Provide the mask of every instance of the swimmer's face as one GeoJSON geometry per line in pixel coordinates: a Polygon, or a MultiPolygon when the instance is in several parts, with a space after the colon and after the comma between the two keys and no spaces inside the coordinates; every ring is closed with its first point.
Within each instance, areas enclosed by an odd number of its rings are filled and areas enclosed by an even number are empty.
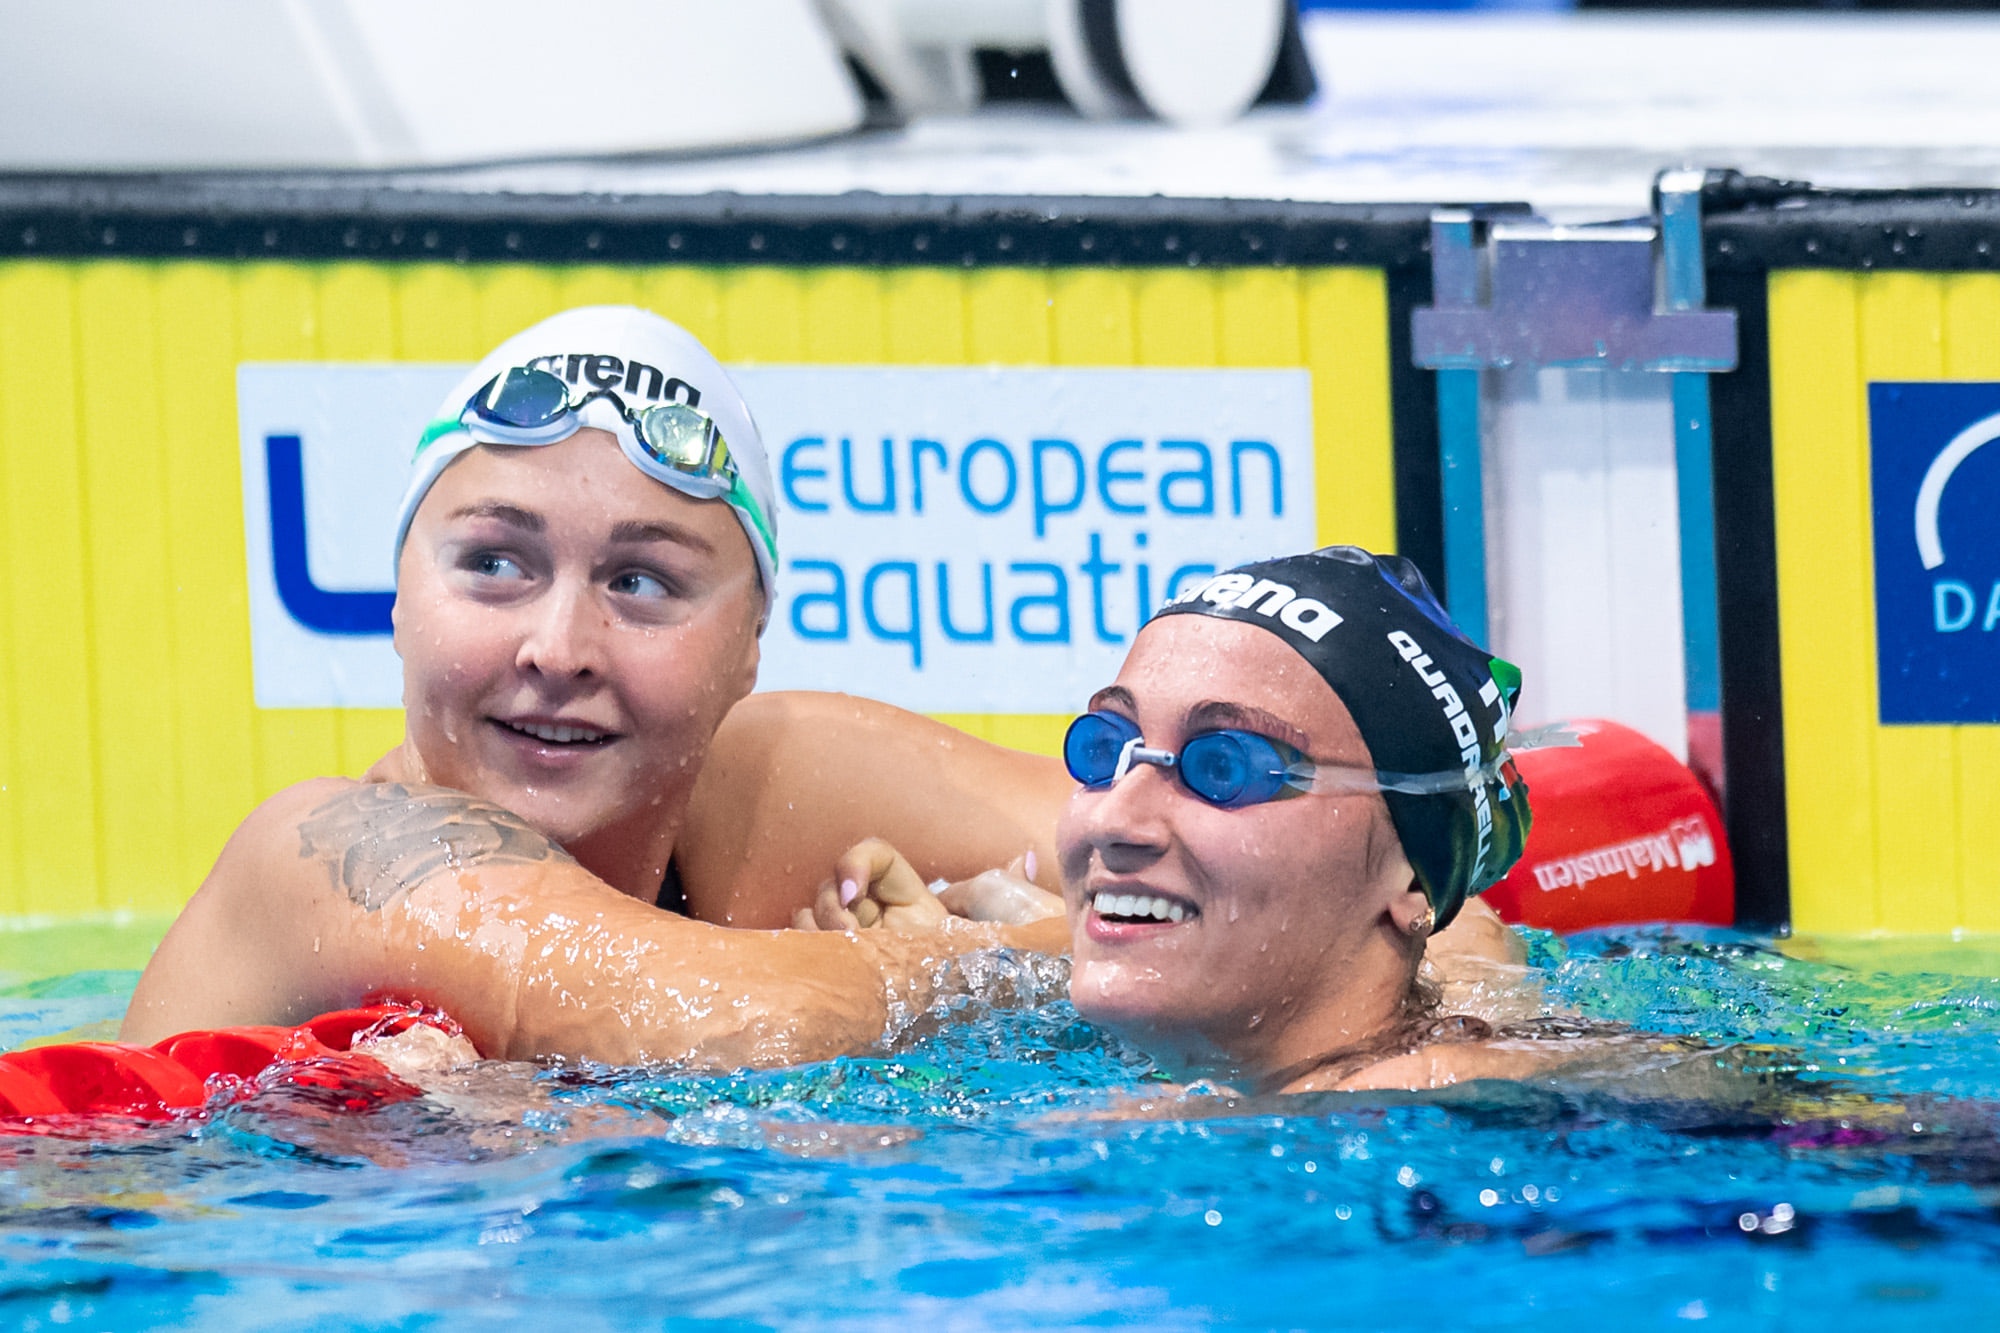
{"type": "MultiPolygon", "coordinates": [[[[1166,768],[1138,764],[1110,788],[1078,791],[1058,825],[1058,844],[1073,935],[1072,998],[1080,1014],[1166,1054],[1217,1054],[1270,1069],[1343,1045],[1342,1033],[1399,1005],[1409,981],[1410,945],[1402,929],[1424,906],[1380,795],[1312,793],[1229,811],[1195,798],[1166,768]]],[[[1207,617],[1173,616],[1154,622],[1141,631],[1115,683],[1091,703],[1135,720],[1149,746],[1175,750],[1196,734],[1226,728],[1251,731],[1288,743],[1319,764],[1372,768],[1369,752],[1349,712],[1323,678],[1274,635],[1257,627],[1207,617]]]]}
{"type": "Polygon", "coordinates": [[[532,448],[478,447],[445,469],[415,515],[400,561],[394,642],[403,661],[408,737],[423,777],[511,808],[591,865],[591,847],[657,839],[662,810],[680,810],[723,715],[754,686],[762,598],[749,541],[729,506],[686,497],[644,476],[625,459],[612,435],[588,428],[557,444],[532,448]]]}

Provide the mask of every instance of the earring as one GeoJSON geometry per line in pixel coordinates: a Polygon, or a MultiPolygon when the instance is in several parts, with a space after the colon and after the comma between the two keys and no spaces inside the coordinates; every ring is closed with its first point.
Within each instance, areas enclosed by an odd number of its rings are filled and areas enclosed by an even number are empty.
{"type": "Polygon", "coordinates": [[[1433,928],[1435,920],[1434,913],[1427,907],[1419,916],[1413,919],[1407,928],[1407,933],[1413,938],[1421,938],[1430,933],[1433,928]]]}

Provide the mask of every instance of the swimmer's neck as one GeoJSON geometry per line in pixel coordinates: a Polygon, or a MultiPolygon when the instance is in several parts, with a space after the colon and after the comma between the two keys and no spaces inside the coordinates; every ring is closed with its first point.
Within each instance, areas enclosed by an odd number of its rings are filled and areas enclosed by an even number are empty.
{"type": "MultiPolygon", "coordinates": [[[[586,870],[616,890],[650,906],[658,902],[667,868],[672,859],[693,790],[690,783],[686,788],[663,794],[658,803],[633,819],[592,830],[588,835],[557,844],[586,870]]],[[[384,755],[360,777],[363,783],[432,783],[421,758],[406,740],[384,755]]],[[[468,793],[488,800],[481,792],[468,793]]]]}
{"type": "Polygon", "coordinates": [[[1406,941],[1385,930],[1380,939],[1343,957],[1324,957],[1318,970],[1319,986],[1307,988],[1262,1011],[1239,1016],[1228,1027],[1162,1036],[1133,1034],[1176,1078],[1262,1079],[1330,1057],[1370,1051],[1396,1036],[1408,1023],[1417,962],[1411,963],[1406,941]]]}

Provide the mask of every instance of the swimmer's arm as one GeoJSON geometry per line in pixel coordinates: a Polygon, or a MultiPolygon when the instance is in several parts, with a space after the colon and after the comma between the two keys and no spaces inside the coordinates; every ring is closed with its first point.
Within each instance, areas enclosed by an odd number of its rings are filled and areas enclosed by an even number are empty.
{"type": "Polygon", "coordinates": [[[512,814],[448,789],[323,780],[281,792],[247,821],[158,951],[135,992],[122,1035],[146,1042],[189,1028],[246,1023],[293,1023],[380,991],[437,1005],[460,1021],[483,1055],[515,1059],[557,1054],[623,1063],[676,1059],[706,1066],[775,1065],[867,1049],[888,1029],[892,1004],[920,1009],[929,1003],[942,965],[953,955],[999,944],[1034,944],[993,927],[969,926],[925,937],[728,931],[667,915],[610,889],[512,814]]]}
{"type": "Polygon", "coordinates": [[[1058,890],[1054,837],[1057,817],[1075,786],[1058,760],[995,746],[922,716],[876,702],[832,693],[783,692],[750,696],[732,710],[718,732],[694,792],[676,855],[693,913],[704,920],[758,928],[781,928],[814,902],[815,891],[842,852],[867,838],[880,838],[900,849],[924,879],[965,880],[1034,851],[1038,884],[1058,890]]]}

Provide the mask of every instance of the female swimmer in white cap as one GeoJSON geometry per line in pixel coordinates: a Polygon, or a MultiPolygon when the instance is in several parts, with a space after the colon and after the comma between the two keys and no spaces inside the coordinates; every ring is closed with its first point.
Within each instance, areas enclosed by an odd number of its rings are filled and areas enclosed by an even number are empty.
{"type": "MultiPolygon", "coordinates": [[[[292,1021],[381,990],[446,1005],[488,1055],[573,1054],[771,1063],[863,1047],[880,1038],[891,997],[919,999],[932,982],[939,945],[725,931],[671,914],[682,911],[718,925],[780,926],[807,900],[840,849],[872,832],[909,840],[928,873],[966,873],[1048,839],[1066,782],[1049,762],[987,746],[910,714],[837,696],[774,696],[747,703],[777,562],[771,475],[752,417],[720,366],[690,335],[648,311],[603,307],[566,311],[509,340],[474,368],[424,435],[399,521],[395,644],[404,664],[406,739],[359,781],[323,778],[282,791],[246,819],[152,961],[130,1005],[124,1035],[138,1041],[219,1023],[292,1021]]],[[[945,952],[997,942],[983,927],[955,938],[945,952]]]]}

